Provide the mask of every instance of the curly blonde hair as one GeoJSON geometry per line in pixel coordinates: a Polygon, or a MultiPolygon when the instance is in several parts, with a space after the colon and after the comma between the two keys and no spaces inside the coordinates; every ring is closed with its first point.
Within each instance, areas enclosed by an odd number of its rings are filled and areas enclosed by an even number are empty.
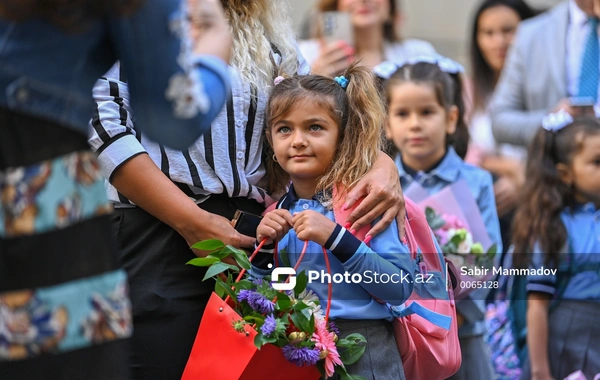
{"type": "Polygon", "coordinates": [[[288,13],[286,2],[281,0],[221,0],[230,26],[233,38],[233,53],[231,65],[240,71],[242,79],[254,85],[258,88],[263,88],[271,86],[275,77],[280,74],[291,76],[296,74],[298,67],[298,56],[296,50],[296,39],[288,13]],[[276,67],[271,55],[272,44],[281,53],[282,59],[281,63],[276,67]]]}
{"type": "Polygon", "coordinates": [[[330,115],[337,123],[340,129],[340,136],[334,157],[328,169],[318,181],[316,192],[322,194],[322,202],[332,207],[329,189],[338,186],[343,191],[337,194],[338,198],[342,197],[344,191],[350,191],[364,175],[368,173],[376,160],[382,147],[382,133],[385,120],[385,106],[372,71],[359,63],[354,63],[343,74],[349,81],[345,90],[331,78],[317,75],[298,76],[285,79],[273,89],[267,107],[267,124],[266,134],[269,145],[265,160],[269,182],[267,189],[270,193],[279,194],[284,191],[290,180],[289,176],[273,158],[271,129],[274,124],[288,113],[290,109],[302,104],[302,100],[310,100],[328,108],[330,115]]]}

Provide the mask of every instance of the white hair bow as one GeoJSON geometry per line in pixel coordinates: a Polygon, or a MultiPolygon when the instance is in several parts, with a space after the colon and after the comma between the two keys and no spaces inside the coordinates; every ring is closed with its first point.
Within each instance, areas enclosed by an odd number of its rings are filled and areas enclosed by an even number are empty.
{"type": "Polygon", "coordinates": [[[464,72],[464,67],[459,63],[449,58],[436,54],[434,55],[422,55],[409,58],[404,60],[393,62],[389,61],[385,61],[376,66],[373,70],[376,75],[387,80],[396,71],[401,67],[407,64],[426,63],[436,64],[443,71],[450,74],[455,74],[464,72]]]}

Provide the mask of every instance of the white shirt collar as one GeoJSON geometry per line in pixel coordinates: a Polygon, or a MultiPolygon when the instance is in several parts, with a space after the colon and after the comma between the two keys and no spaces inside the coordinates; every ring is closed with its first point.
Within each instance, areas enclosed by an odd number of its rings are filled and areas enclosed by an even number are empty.
{"type": "Polygon", "coordinates": [[[575,0],[569,0],[569,23],[572,25],[578,26],[580,27],[586,24],[588,20],[588,15],[576,4],[575,0]]]}

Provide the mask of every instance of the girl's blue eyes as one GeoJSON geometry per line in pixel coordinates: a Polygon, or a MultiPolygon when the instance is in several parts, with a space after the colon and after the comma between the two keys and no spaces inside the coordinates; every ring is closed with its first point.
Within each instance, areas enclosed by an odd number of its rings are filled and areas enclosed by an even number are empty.
{"type": "MultiPolygon", "coordinates": [[[[284,126],[277,128],[277,132],[282,133],[287,133],[291,132],[291,128],[289,127],[284,126]]],[[[323,127],[319,125],[311,125],[309,128],[310,131],[319,131],[323,129],[323,127]]]]}

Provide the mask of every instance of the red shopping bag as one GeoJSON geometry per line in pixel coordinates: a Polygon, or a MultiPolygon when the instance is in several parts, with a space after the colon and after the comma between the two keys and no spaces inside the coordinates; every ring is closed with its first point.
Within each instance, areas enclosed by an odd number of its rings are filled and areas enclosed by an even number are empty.
{"type": "Polygon", "coordinates": [[[315,366],[307,367],[299,367],[285,359],[280,348],[270,344],[264,346],[259,350],[254,344],[254,338],[258,333],[249,325],[244,325],[246,333],[239,333],[232,328],[232,322],[242,319],[228,303],[213,292],[207,305],[189,358],[181,380],[260,380],[264,379],[295,380],[315,380],[320,378],[320,374],[315,366]]]}
{"type": "MultiPolygon", "coordinates": [[[[310,366],[300,367],[288,361],[283,355],[281,348],[271,344],[267,344],[258,349],[254,344],[254,339],[257,333],[251,325],[244,325],[245,333],[241,333],[233,329],[233,323],[243,318],[229,305],[228,298],[224,300],[213,292],[205,310],[187,363],[181,380],[318,380],[321,376],[316,366],[310,366]]],[[[307,245],[306,241],[305,247],[296,265],[297,269],[304,255],[307,245]]],[[[330,285],[326,319],[328,318],[331,295],[330,285]]],[[[263,244],[261,243],[249,260],[254,257],[263,244]]],[[[236,282],[241,279],[245,271],[242,269],[236,282]]],[[[328,273],[331,273],[327,259],[328,273]]]]}

